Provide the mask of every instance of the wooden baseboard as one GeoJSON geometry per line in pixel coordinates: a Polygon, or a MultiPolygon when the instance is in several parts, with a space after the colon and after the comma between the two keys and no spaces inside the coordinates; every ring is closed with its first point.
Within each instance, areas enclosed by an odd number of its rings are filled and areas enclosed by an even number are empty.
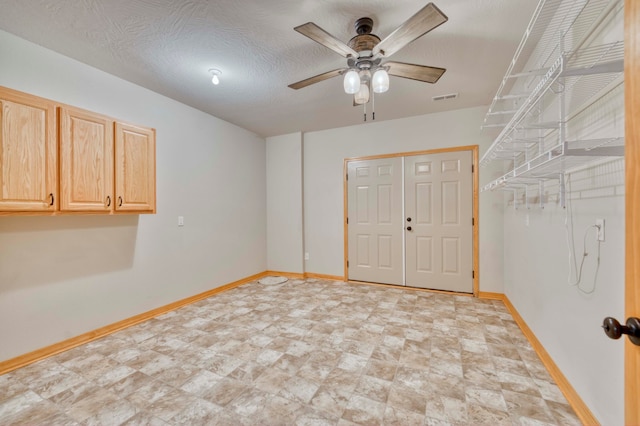
{"type": "Polygon", "coordinates": [[[484,299],[495,300],[499,300],[504,302],[505,296],[505,295],[501,293],[485,292],[479,292],[478,294],[478,298],[484,299]]]}
{"type": "Polygon", "coordinates": [[[290,279],[302,279],[306,278],[304,273],[297,273],[278,271],[272,271],[270,270],[265,272],[266,277],[267,276],[283,276],[290,279]]]}
{"type": "Polygon", "coordinates": [[[507,297],[503,295],[502,300],[510,312],[516,322],[534,349],[561,391],[573,409],[580,420],[585,425],[599,425],[598,421],[560,370],[551,357],[514,307],[507,297]]]}
{"type": "Polygon", "coordinates": [[[307,278],[324,279],[330,280],[345,281],[344,277],[340,276],[323,274],[311,273],[299,273],[280,271],[273,271],[269,270],[264,273],[269,276],[276,275],[283,276],[292,279],[303,279],[307,278]]]}
{"type": "Polygon", "coordinates": [[[5,361],[0,362],[0,375],[1,375],[57,354],[98,339],[166,313],[207,298],[219,293],[223,292],[269,275],[265,272],[254,275],[207,291],[172,303],[106,326],[34,351],[19,356],[5,361]]]}
{"type": "Polygon", "coordinates": [[[305,278],[311,278],[322,279],[340,281],[345,281],[345,277],[343,276],[329,275],[323,274],[309,273],[305,273],[305,278]]]}

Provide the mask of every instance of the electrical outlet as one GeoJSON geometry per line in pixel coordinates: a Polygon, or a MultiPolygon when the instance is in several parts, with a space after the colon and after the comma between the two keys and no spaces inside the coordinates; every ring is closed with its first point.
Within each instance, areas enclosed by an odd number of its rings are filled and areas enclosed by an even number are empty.
{"type": "Polygon", "coordinates": [[[598,228],[597,239],[599,241],[605,241],[605,220],[603,219],[596,219],[595,224],[598,228]]]}
{"type": "Polygon", "coordinates": [[[182,216],[178,216],[178,226],[180,227],[184,226],[184,217],[182,216]]]}
{"type": "Polygon", "coordinates": [[[307,252],[305,252],[304,256],[304,260],[309,260],[310,258],[309,253],[307,252]]]}

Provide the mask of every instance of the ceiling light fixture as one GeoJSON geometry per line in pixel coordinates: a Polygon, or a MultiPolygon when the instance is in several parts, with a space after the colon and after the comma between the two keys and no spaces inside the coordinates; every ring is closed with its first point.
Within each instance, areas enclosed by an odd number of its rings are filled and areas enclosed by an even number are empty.
{"type": "MultiPolygon", "coordinates": [[[[344,86],[346,94],[352,94],[353,87],[351,85],[359,81],[358,90],[353,93],[354,96],[353,101],[354,105],[364,105],[364,121],[367,121],[367,109],[366,104],[373,100],[376,93],[383,93],[389,90],[389,76],[387,71],[387,67],[380,66],[380,59],[373,61],[362,61],[355,64],[355,68],[350,68],[345,74],[344,86]],[[351,76],[358,76],[358,81],[351,76]]],[[[372,112],[372,117],[375,121],[375,103],[373,103],[372,112]]]]}
{"type": "Polygon", "coordinates": [[[359,91],[355,94],[355,103],[360,105],[369,102],[370,96],[370,90],[367,84],[363,82],[360,86],[360,87],[359,91]]]}
{"type": "Polygon", "coordinates": [[[212,79],[211,80],[212,84],[217,85],[220,83],[219,77],[222,73],[219,69],[211,68],[213,69],[209,69],[209,73],[212,75],[212,79]]]}
{"type": "Polygon", "coordinates": [[[357,71],[355,69],[351,69],[345,73],[344,82],[344,91],[348,94],[357,94],[360,89],[360,78],[357,71]]]}
{"type": "Polygon", "coordinates": [[[389,76],[387,72],[384,68],[380,68],[374,72],[372,80],[372,88],[375,93],[383,93],[389,90],[389,76]]]}

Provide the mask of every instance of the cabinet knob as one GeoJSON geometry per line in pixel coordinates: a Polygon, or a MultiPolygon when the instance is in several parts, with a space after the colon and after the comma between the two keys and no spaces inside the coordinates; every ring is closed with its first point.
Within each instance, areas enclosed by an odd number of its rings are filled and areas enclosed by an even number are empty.
{"type": "Polygon", "coordinates": [[[118,197],[119,202],[118,207],[121,207],[123,203],[123,200],[121,196],[118,197]]]}
{"type": "Polygon", "coordinates": [[[107,207],[110,207],[111,203],[111,199],[110,196],[107,196],[107,207]]]}
{"type": "Polygon", "coordinates": [[[407,222],[411,222],[412,218],[411,220],[411,217],[407,217],[406,221],[407,219],[407,222]]]}
{"type": "Polygon", "coordinates": [[[406,229],[408,230],[406,231],[411,231],[412,229],[411,225],[410,227],[409,225],[406,229]]]}

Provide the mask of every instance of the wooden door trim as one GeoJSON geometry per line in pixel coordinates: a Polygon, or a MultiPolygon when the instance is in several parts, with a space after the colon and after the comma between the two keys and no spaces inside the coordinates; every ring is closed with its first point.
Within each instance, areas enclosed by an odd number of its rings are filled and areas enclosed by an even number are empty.
{"type": "MultiPolygon", "coordinates": [[[[624,62],[625,98],[625,319],[632,316],[640,317],[640,216],[637,211],[640,201],[640,145],[640,121],[636,118],[640,116],[640,3],[636,0],[625,0],[625,53],[624,62]]],[[[640,424],[640,405],[638,401],[640,397],[640,347],[635,346],[625,338],[625,424],[640,424]]]]}
{"type": "Polygon", "coordinates": [[[479,286],[479,279],[480,275],[479,266],[479,172],[478,168],[479,150],[478,145],[463,146],[397,153],[345,158],[343,162],[343,239],[344,243],[343,252],[344,277],[345,281],[349,281],[347,261],[348,261],[348,226],[347,222],[348,212],[348,184],[347,179],[348,163],[352,161],[372,160],[399,157],[425,155],[453,152],[466,151],[471,151],[473,168],[472,177],[473,217],[474,223],[472,228],[473,262],[474,275],[473,280],[473,296],[478,297],[480,293],[479,286]]]}

